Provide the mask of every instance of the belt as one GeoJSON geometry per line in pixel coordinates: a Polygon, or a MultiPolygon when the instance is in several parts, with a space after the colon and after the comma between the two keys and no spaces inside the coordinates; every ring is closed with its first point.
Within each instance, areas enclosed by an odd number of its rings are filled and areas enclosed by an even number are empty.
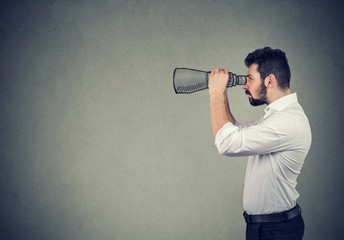
{"type": "Polygon", "coordinates": [[[245,219],[246,223],[257,223],[276,222],[282,222],[295,217],[299,215],[301,212],[302,211],[299,205],[297,204],[295,207],[289,210],[283,212],[270,214],[254,215],[250,215],[245,212],[244,213],[243,215],[245,219]]]}

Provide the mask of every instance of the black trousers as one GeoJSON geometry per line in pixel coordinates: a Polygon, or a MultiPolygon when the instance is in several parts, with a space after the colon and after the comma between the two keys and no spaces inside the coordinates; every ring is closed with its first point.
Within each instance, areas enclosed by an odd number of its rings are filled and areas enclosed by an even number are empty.
{"type": "Polygon", "coordinates": [[[291,219],[282,222],[272,223],[248,223],[246,227],[246,240],[302,240],[304,232],[304,228],[305,228],[303,219],[301,213],[299,215],[291,219]]]}

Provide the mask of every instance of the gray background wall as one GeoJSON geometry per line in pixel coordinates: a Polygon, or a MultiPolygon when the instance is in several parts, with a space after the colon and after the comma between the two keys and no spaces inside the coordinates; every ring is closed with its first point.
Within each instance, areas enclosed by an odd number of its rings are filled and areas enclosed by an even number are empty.
{"type": "MultiPolygon", "coordinates": [[[[298,93],[298,98],[310,120],[313,136],[313,144],[298,180],[299,200],[306,224],[305,239],[339,239],[344,233],[343,220],[343,161],[342,157],[343,131],[343,97],[344,45],[343,5],[338,1],[268,1],[221,1],[138,1],[1,1],[0,10],[1,48],[0,79],[1,134],[0,139],[0,239],[102,239],[135,240],[154,239],[175,240],[244,239],[245,224],[242,218],[242,195],[246,158],[230,158],[219,155],[213,143],[209,110],[209,97],[207,91],[189,95],[175,95],[172,86],[172,73],[175,67],[188,67],[209,70],[215,67],[226,67],[238,74],[246,74],[243,60],[250,51],[266,46],[283,49],[287,54],[292,72],[292,91],[298,93]]],[[[231,108],[238,121],[250,121],[261,115],[264,107],[252,108],[240,86],[229,90],[231,108]]]]}

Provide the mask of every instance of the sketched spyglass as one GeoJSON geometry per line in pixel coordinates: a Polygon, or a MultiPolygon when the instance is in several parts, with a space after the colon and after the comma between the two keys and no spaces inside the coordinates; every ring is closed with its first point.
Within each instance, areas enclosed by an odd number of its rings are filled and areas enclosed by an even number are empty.
{"type": "MultiPolygon", "coordinates": [[[[203,90],[208,89],[208,81],[211,71],[204,71],[195,69],[187,68],[175,68],[173,75],[173,83],[174,89],[176,94],[188,94],[203,90]]],[[[229,79],[226,87],[232,87],[238,85],[242,85],[246,84],[246,75],[237,75],[229,71],[229,79]]]]}

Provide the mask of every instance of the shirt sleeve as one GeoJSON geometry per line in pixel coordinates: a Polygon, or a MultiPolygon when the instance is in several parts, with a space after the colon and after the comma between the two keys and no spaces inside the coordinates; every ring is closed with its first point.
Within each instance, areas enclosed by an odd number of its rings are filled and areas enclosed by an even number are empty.
{"type": "Polygon", "coordinates": [[[291,146],[292,146],[292,142],[289,138],[288,128],[282,122],[272,118],[269,119],[260,123],[250,124],[246,127],[242,127],[239,123],[237,127],[231,123],[225,124],[218,132],[215,139],[215,144],[220,154],[231,156],[246,156],[270,153],[285,150],[291,146]]]}
{"type": "Polygon", "coordinates": [[[215,140],[215,145],[218,146],[222,144],[225,138],[226,138],[234,132],[238,130],[239,128],[237,122],[234,126],[231,122],[228,122],[220,129],[216,135],[215,140]]]}
{"type": "Polygon", "coordinates": [[[263,120],[263,117],[259,118],[255,120],[250,122],[242,123],[237,122],[236,121],[235,126],[239,127],[239,129],[241,129],[246,128],[251,126],[256,125],[263,120]]]}

